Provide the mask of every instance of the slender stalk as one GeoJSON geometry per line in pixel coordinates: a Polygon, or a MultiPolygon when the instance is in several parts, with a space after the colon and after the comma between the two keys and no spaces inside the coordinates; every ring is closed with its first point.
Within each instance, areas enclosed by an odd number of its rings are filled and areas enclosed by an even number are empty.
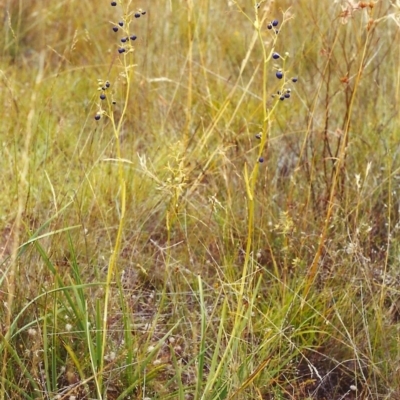
{"type": "Polygon", "coordinates": [[[311,265],[308,274],[303,294],[305,302],[311,287],[315,280],[318,271],[318,267],[322,252],[327,236],[334,208],[334,200],[336,195],[338,182],[340,177],[341,171],[345,161],[352,113],[358,87],[360,83],[369,42],[371,31],[367,30],[365,42],[363,47],[363,51],[358,70],[355,80],[354,89],[352,93],[349,106],[348,115],[336,163],[335,170],[329,197],[329,203],[323,228],[320,237],[318,247],[311,265]]]}
{"type": "MultiPolygon", "coordinates": [[[[100,355],[99,374],[99,387],[102,388],[102,372],[104,368],[104,355],[106,347],[107,335],[107,325],[111,286],[111,282],[115,272],[118,258],[119,257],[122,241],[125,218],[126,206],[126,186],[123,160],[122,162],[120,139],[121,131],[128,107],[132,76],[132,64],[133,66],[132,52],[129,52],[127,55],[123,54],[123,66],[126,84],[125,95],[122,112],[118,123],[115,123],[114,114],[110,112],[110,118],[112,125],[116,143],[116,148],[118,164],[118,175],[120,194],[120,212],[118,229],[112,253],[109,260],[106,283],[104,303],[103,322],[102,333],[103,331],[102,343],[100,355]]],[[[97,394],[101,397],[101,393],[97,394]]]]}

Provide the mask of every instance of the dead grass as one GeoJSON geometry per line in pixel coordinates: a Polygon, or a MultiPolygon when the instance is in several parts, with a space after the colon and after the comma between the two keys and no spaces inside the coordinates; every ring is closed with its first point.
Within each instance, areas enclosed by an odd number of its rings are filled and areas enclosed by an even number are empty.
{"type": "Polygon", "coordinates": [[[195,1],[123,2],[124,7],[147,10],[145,15],[133,20],[134,52],[130,57],[118,54],[120,34],[111,29],[121,18],[121,4],[111,8],[110,2],[40,1],[5,3],[0,68],[2,123],[0,127],[3,190],[0,198],[1,310],[1,398],[216,399],[391,399],[400,396],[399,367],[399,203],[397,198],[399,117],[399,6],[387,0],[372,2],[262,2],[257,15],[251,1],[225,2],[195,1]],[[111,117],[94,120],[99,104],[98,79],[110,81],[116,106],[101,106],[111,117]],[[267,29],[268,21],[279,19],[278,35],[267,29]],[[291,98],[280,101],[275,93],[291,88],[291,98]],[[274,74],[282,67],[286,77],[279,81],[274,74]],[[273,50],[286,59],[271,60],[273,50]],[[134,63],[129,83],[125,75],[134,63]]]}

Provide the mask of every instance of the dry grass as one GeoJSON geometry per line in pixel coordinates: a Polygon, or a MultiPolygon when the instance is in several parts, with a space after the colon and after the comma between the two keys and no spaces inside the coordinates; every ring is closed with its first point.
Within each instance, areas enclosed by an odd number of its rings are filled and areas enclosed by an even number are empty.
{"type": "Polygon", "coordinates": [[[379,0],[374,2],[266,1],[257,9],[251,1],[125,1],[112,8],[109,1],[5,1],[0,66],[2,121],[0,128],[2,182],[0,233],[0,314],[1,398],[88,399],[392,399],[400,396],[399,320],[400,310],[398,163],[400,124],[400,52],[398,47],[400,19],[398,2],[379,0]],[[120,39],[131,17],[116,34],[111,29],[122,19],[124,10],[147,12],[133,19],[128,32],[136,35],[132,51],[119,55],[120,39]],[[111,82],[104,101],[99,100],[98,80],[111,82]],[[271,20],[278,19],[278,34],[266,27],[271,20]],[[94,118],[101,106],[104,112],[98,122],[94,118]],[[278,99],[288,88],[291,98],[278,99]],[[275,75],[280,68],[285,76],[280,81],[275,75]],[[273,60],[273,51],[282,56],[273,60]]]}

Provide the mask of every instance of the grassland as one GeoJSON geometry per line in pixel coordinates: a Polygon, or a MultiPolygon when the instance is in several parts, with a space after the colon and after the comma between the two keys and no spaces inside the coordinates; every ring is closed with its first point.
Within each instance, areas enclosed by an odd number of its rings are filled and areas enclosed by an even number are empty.
{"type": "Polygon", "coordinates": [[[400,205],[399,198],[400,146],[400,5],[398,1],[263,1],[257,6],[250,0],[225,1],[195,0],[117,0],[115,7],[107,0],[6,0],[0,10],[3,17],[0,68],[2,190],[0,197],[0,399],[297,399],[400,399],[400,205]],[[137,35],[123,43],[120,38],[137,35]]]}

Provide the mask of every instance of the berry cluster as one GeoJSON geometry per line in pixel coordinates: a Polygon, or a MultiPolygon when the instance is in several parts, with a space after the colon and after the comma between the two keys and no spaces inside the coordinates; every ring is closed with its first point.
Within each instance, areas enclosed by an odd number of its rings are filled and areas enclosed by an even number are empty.
{"type": "MultiPolygon", "coordinates": [[[[284,101],[282,100],[289,99],[291,96],[291,89],[287,87],[287,84],[289,80],[284,79],[285,75],[284,68],[278,66],[275,75],[277,79],[282,80],[283,78],[283,83],[281,88],[282,89],[277,92],[278,97],[279,95],[279,100],[284,101]]],[[[279,53],[275,52],[272,53],[272,58],[275,60],[282,60],[284,64],[288,55],[288,53],[285,54],[285,57],[282,57],[279,53]]],[[[274,27],[278,26],[279,22],[279,21],[275,19],[267,25],[268,29],[272,29],[272,27],[274,27]]],[[[291,82],[296,83],[298,79],[297,77],[293,77],[289,79],[291,82]]],[[[275,95],[272,96],[275,97],[275,95]]]]}
{"type": "MultiPolygon", "coordinates": [[[[125,35],[119,40],[122,44],[118,49],[118,53],[121,54],[125,53],[125,52],[131,48],[131,46],[123,46],[130,41],[135,41],[137,38],[137,36],[133,34],[129,33],[129,28],[126,26],[130,24],[124,24],[126,23],[122,20],[120,21],[114,25],[112,29],[114,32],[118,32],[120,28],[119,29],[120,26],[123,30],[125,35]]],[[[142,15],[146,15],[146,11],[142,10],[138,10],[133,13],[127,15],[124,19],[130,21],[132,14],[136,19],[141,17],[142,15]]],[[[116,6],[116,2],[112,2],[111,4],[112,6],[116,6]]]]}
{"type": "MultiPolygon", "coordinates": [[[[269,30],[273,30],[272,29],[277,27],[279,25],[279,21],[276,19],[274,19],[274,20],[269,23],[268,23],[267,27],[269,30]]],[[[278,34],[279,32],[279,30],[277,29],[275,29],[275,34],[278,34]]]]}
{"type": "MultiPolygon", "coordinates": [[[[104,82],[100,79],[98,79],[98,91],[100,91],[100,94],[99,99],[103,101],[107,99],[106,92],[111,86],[110,82],[108,80],[104,82]]],[[[104,114],[104,111],[99,107],[100,109],[96,114],[94,118],[96,119],[94,120],[100,120],[102,114],[104,114]]],[[[111,97],[111,102],[114,106],[116,103],[116,101],[112,98],[112,94],[111,97]]]]}
{"type": "MultiPolygon", "coordinates": [[[[289,82],[295,83],[299,80],[296,76],[289,79],[286,78],[285,71],[284,67],[286,59],[288,56],[287,52],[283,58],[279,53],[274,51],[271,56],[273,60],[282,61],[283,65],[281,66],[275,66],[275,75],[278,80],[283,80],[280,90],[277,91],[277,93],[272,95],[272,97],[278,96],[278,101],[283,101],[286,99],[290,99],[292,90],[288,85],[289,82]]],[[[267,24],[267,29],[270,30],[275,29],[274,33],[277,34],[280,32],[276,29],[280,23],[276,18],[267,24]]],[[[255,136],[256,139],[261,140],[262,138],[262,133],[257,133],[255,136]]],[[[259,157],[257,161],[261,163],[265,162],[263,157],[259,157]]]]}
{"type": "MultiPolygon", "coordinates": [[[[129,28],[133,19],[133,18],[137,19],[144,15],[146,15],[146,11],[140,9],[133,12],[127,13],[122,17],[118,23],[113,23],[112,30],[115,33],[122,31],[123,35],[120,39],[120,44],[117,50],[119,54],[127,53],[133,50],[132,42],[137,39],[137,35],[130,33],[129,28]]],[[[98,90],[101,92],[99,97],[102,102],[107,99],[106,91],[110,88],[111,85],[109,81],[98,80],[98,90]]],[[[101,116],[105,113],[102,109],[100,101],[99,110],[94,117],[96,121],[100,120],[101,116]]],[[[110,3],[112,7],[116,7],[118,5],[116,1],[113,1],[110,3]]],[[[111,104],[115,105],[116,103],[112,98],[111,104]]]]}

